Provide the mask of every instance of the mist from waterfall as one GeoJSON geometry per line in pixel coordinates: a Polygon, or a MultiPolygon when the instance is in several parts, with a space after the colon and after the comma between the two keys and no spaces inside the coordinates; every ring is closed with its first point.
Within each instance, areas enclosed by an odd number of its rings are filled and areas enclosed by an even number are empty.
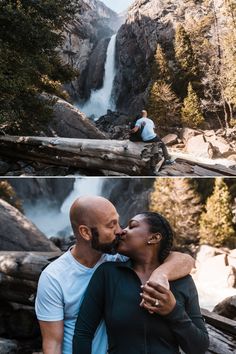
{"type": "Polygon", "coordinates": [[[59,209],[54,205],[50,204],[50,201],[41,200],[43,201],[37,201],[37,205],[28,205],[24,208],[26,217],[30,219],[45,235],[49,237],[54,236],[67,236],[73,234],[70,224],[69,215],[69,211],[72,204],[74,200],[80,196],[85,195],[101,195],[101,192],[103,180],[100,178],[76,178],[73,189],[64,201],[59,209]]]}
{"type": "Polygon", "coordinates": [[[98,90],[92,90],[90,98],[82,107],[79,107],[81,111],[85,113],[89,117],[96,119],[105,114],[106,114],[108,109],[115,110],[115,103],[112,97],[112,90],[115,77],[115,65],[116,33],[111,38],[111,39],[108,45],[105,66],[104,78],[103,83],[103,87],[98,90]]]}

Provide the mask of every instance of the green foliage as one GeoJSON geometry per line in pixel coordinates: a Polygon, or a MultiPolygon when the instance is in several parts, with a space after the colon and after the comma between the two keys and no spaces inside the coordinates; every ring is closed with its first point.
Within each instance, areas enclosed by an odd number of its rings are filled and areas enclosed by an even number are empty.
{"type": "Polygon", "coordinates": [[[168,61],[163,50],[160,45],[159,43],[157,46],[156,52],[154,56],[154,60],[152,72],[153,73],[152,78],[153,76],[154,81],[160,80],[163,82],[171,84],[173,75],[168,63],[168,61]]]}
{"type": "Polygon", "coordinates": [[[198,65],[197,60],[193,51],[193,50],[189,34],[187,33],[182,25],[178,25],[176,29],[175,42],[175,53],[176,59],[187,80],[192,80],[197,77],[198,77],[199,73],[198,65]]]}
{"type": "Polygon", "coordinates": [[[2,199],[21,211],[22,211],[22,206],[20,201],[17,197],[15,192],[13,188],[7,181],[3,180],[1,180],[0,183],[0,199],[2,199]]]}
{"type": "Polygon", "coordinates": [[[63,96],[63,92],[61,88],[61,83],[69,81],[75,76],[76,72],[66,65],[61,62],[56,49],[62,42],[63,38],[62,32],[66,24],[71,18],[76,10],[76,5],[69,0],[51,1],[53,0],[23,1],[0,1],[0,80],[1,84],[0,89],[0,125],[5,125],[11,128],[11,132],[31,132],[41,128],[50,115],[53,100],[44,101],[39,97],[42,92],[52,93],[58,95],[63,96]]]}
{"type": "Polygon", "coordinates": [[[186,98],[184,99],[183,106],[181,109],[181,120],[183,124],[191,128],[197,128],[201,126],[204,121],[204,119],[203,115],[201,111],[201,104],[199,99],[196,93],[193,89],[191,83],[189,83],[188,88],[188,94],[186,98]]]}
{"type": "Polygon", "coordinates": [[[190,178],[157,178],[154,184],[154,189],[150,198],[150,211],[158,212],[165,216],[172,226],[176,236],[175,239],[175,245],[180,246],[192,243],[198,243],[199,224],[199,220],[202,209],[202,205],[200,196],[197,191],[197,186],[195,181],[190,178]]]}
{"type": "Polygon", "coordinates": [[[171,86],[161,81],[157,81],[153,83],[153,84],[150,90],[148,105],[148,111],[157,125],[171,126],[175,126],[180,124],[180,103],[177,97],[173,91],[172,92],[171,86]]]}
{"type": "Polygon", "coordinates": [[[215,187],[212,195],[208,199],[206,205],[206,211],[202,213],[200,220],[200,240],[201,244],[207,244],[218,247],[223,246],[230,246],[233,241],[236,235],[233,226],[233,218],[231,202],[231,197],[227,186],[223,179],[219,178],[215,178],[215,187]]]}

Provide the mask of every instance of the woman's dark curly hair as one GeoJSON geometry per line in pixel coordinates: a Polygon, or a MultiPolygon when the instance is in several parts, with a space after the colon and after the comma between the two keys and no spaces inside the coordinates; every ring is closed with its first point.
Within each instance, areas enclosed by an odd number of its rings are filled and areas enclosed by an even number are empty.
{"type": "Polygon", "coordinates": [[[143,213],[139,213],[139,215],[143,215],[145,219],[145,220],[150,227],[150,232],[155,233],[159,233],[163,236],[162,237],[160,244],[159,257],[159,261],[162,263],[167,258],[171,251],[173,243],[173,237],[174,237],[172,229],[169,223],[161,214],[154,212],[141,212],[143,213]]]}

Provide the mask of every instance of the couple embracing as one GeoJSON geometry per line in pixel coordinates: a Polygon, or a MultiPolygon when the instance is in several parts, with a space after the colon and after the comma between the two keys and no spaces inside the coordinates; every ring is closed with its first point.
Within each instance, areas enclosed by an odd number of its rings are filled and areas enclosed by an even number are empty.
{"type": "Polygon", "coordinates": [[[179,353],[180,348],[187,354],[204,354],[208,347],[208,335],[200,312],[196,288],[189,274],[194,262],[190,256],[171,251],[173,240],[173,233],[167,220],[158,213],[144,212],[132,218],[125,229],[120,229],[118,213],[112,203],[101,197],[80,197],[73,204],[70,211],[70,219],[76,242],[74,246],[52,263],[42,272],[39,282],[36,301],[36,312],[40,325],[43,341],[43,354],[50,354],[158,354],[169,354],[179,353]]]}

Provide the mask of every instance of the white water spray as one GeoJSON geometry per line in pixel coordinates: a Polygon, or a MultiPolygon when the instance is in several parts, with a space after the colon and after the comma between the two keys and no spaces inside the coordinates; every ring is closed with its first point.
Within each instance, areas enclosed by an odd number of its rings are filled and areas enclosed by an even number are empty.
{"type": "Polygon", "coordinates": [[[69,215],[69,211],[72,204],[75,199],[82,195],[101,195],[101,191],[103,180],[100,178],[77,178],[74,184],[73,190],[71,192],[65,200],[59,210],[54,205],[46,204],[45,201],[38,202],[37,205],[28,205],[25,209],[25,213],[26,217],[30,219],[45,235],[49,237],[54,236],[67,236],[73,234],[70,224],[69,215]]]}
{"type": "Polygon", "coordinates": [[[105,69],[103,85],[102,89],[96,90],[92,90],[91,95],[89,101],[82,107],[78,107],[89,117],[93,117],[96,119],[105,114],[106,114],[108,109],[115,110],[115,104],[112,98],[112,92],[113,84],[115,76],[115,58],[116,38],[116,34],[112,36],[107,49],[107,53],[105,65],[105,69]]]}

